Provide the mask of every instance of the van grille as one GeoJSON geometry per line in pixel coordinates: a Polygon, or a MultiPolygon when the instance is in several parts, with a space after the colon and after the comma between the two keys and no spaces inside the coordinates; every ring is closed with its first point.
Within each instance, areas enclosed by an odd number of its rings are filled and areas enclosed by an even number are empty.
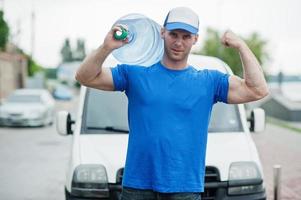
{"type": "Polygon", "coordinates": [[[217,190],[217,188],[206,187],[206,184],[211,183],[212,183],[220,182],[220,177],[218,169],[214,167],[210,166],[206,166],[205,179],[205,186],[204,191],[201,195],[202,200],[214,200],[216,196],[217,190]]]}
{"type": "MultiPolygon", "coordinates": [[[[213,183],[220,182],[220,177],[218,169],[214,167],[210,166],[206,166],[205,177],[205,188],[203,193],[201,193],[202,200],[214,200],[216,196],[217,190],[219,188],[206,187],[206,184],[209,183],[213,183]]],[[[116,182],[117,184],[121,184],[124,170],[124,168],[122,168],[118,170],[116,177],[116,182]]]]}
{"type": "Polygon", "coordinates": [[[116,178],[116,182],[117,184],[121,184],[122,182],[123,175],[124,169],[125,168],[121,168],[117,171],[116,178]]]}

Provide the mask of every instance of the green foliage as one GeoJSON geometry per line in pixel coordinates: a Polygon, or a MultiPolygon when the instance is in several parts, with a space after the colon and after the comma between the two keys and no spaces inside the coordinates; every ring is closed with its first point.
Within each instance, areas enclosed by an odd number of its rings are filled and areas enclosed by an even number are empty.
{"type": "Polygon", "coordinates": [[[29,77],[33,76],[36,72],[44,71],[46,69],[44,68],[40,65],[35,62],[30,55],[26,54],[23,50],[17,47],[17,53],[21,54],[25,56],[28,62],[27,68],[27,72],[29,77]]]}
{"type": "Polygon", "coordinates": [[[71,62],[72,60],[72,52],[69,39],[67,39],[69,38],[65,39],[64,44],[61,50],[62,61],[65,62],[71,62]]]}
{"type": "Polygon", "coordinates": [[[27,70],[28,72],[28,76],[30,76],[30,77],[34,75],[36,72],[43,71],[43,70],[42,66],[38,65],[31,57],[32,56],[27,56],[28,62],[28,66],[27,70]]]}
{"type": "Polygon", "coordinates": [[[1,9],[0,12],[0,50],[5,50],[6,43],[7,43],[9,35],[9,29],[8,25],[4,19],[4,13],[1,9]]]}
{"type": "Polygon", "coordinates": [[[78,39],[77,41],[77,45],[76,50],[73,51],[73,59],[76,61],[82,61],[86,56],[85,45],[85,41],[82,39],[78,39]]]}
{"type": "MultiPolygon", "coordinates": [[[[237,76],[242,76],[243,72],[242,64],[240,58],[239,53],[235,49],[224,47],[220,42],[222,35],[215,30],[211,29],[208,29],[204,45],[202,49],[198,52],[196,52],[196,54],[200,54],[217,57],[219,58],[228,64],[232,70],[234,74],[239,75],[237,76]]],[[[246,38],[242,38],[246,43],[252,51],[257,58],[260,64],[264,63],[269,57],[265,49],[267,43],[265,40],[261,39],[259,35],[257,33],[253,33],[250,37],[246,38]]]]}
{"type": "Polygon", "coordinates": [[[63,63],[77,61],[81,61],[85,58],[86,54],[85,45],[85,41],[82,39],[77,39],[77,44],[76,49],[72,49],[69,38],[66,38],[64,42],[64,44],[61,50],[62,61],[63,63]]]}
{"type": "MultiPolygon", "coordinates": [[[[9,29],[8,25],[4,19],[4,13],[1,9],[0,12],[0,50],[5,50],[6,43],[8,42],[9,34],[9,29]]],[[[41,71],[43,70],[42,66],[38,65],[32,58],[32,57],[25,53],[24,52],[23,50],[18,47],[17,46],[16,53],[22,54],[27,58],[28,62],[28,66],[27,70],[28,72],[28,76],[33,76],[36,72],[41,71]]]]}
{"type": "Polygon", "coordinates": [[[48,68],[46,69],[45,70],[45,74],[46,78],[51,79],[57,79],[57,68],[48,68]]]}
{"type": "Polygon", "coordinates": [[[264,63],[265,62],[270,59],[270,58],[269,54],[265,51],[265,48],[268,42],[262,39],[261,39],[258,33],[252,33],[249,38],[245,38],[247,39],[245,40],[247,44],[250,48],[254,54],[257,58],[260,64],[264,63]]]}
{"type": "Polygon", "coordinates": [[[81,85],[77,80],[74,84],[74,85],[76,88],[80,88],[81,86],[81,85]]]}

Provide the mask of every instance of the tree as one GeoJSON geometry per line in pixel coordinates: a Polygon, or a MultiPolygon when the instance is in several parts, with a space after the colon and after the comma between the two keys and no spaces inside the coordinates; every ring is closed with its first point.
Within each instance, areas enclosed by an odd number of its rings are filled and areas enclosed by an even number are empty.
{"type": "Polygon", "coordinates": [[[28,62],[28,69],[27,67],[28,71],[27,69],[28,73],[28,77],[29,75],[30,77],[34,75],[36,72],[43,71],[43,70],[42,66],[38,65],[32,58],[31,56],[27,56],[28,62]]]}
{"type": "Polygon", "coordinates": [[[5,50],[6,43],[7,43],[9,35],[9,29],[8,25],[4,19],[4,13],[1,9],[0,12],[0,50],[5,50]]]}
{"type": "Polygon", "coordinates": [[[86,56],[85,45],[85,41],[82,39],[78,39],[77,42],[77,46],[75,51],[73,51],[73,60],[80,61],[82,61],[86,56]]]}
{"type": "Polygon", "coordinates": [[[72,52],[69,39],[67,37],[64,42],[64,44],[61,50],[62,60],[64,62],[69,62],[73,61],[72,54],[72,52]]]}
{"type": "Polygon", "coordinates": [[[51,79],[57,79],[57,68],[47,68],[43,71],[45,71],[45,74],[46,78],[51,79]]]}
{"type": "Polygon", "coordinates": [[[76,49],[72,49],[70,44],[70,40],[67,38],[66,38],[63,46],[61,50],[62,60],[63,63],[68,62],[78,61],[82,61],[85,58],[86,54],[85,45],[85,41],[82,39],[77,39],[77,44],[76,49]]]}
{"type": "Polygon", "coordinates": [[[45,71],[44,70],[43,66],[40,65],[36,63],[36,62],[31,56],[26,53],[21,49],[18,47],[17,46],[16,53],[21,54],[25,56],[28,63],[27,64],[27,73],[29,77],[31,77],[36,73],[41,71],[45,71]]]}
{"type": "MultiPolygon", "coordinates": [[[[243,70],[239,54],[238,54],[237,50],[230,48],[225,47],[221,44],[220,40],[221,36],[216,30],[211,29],[207,29],[207,36],[205,40],[203,48],[199,51],[195,53],[198,54],[202,54],[217,57],[219,58],[228,64],[232,70],[234,74],[239,75],[237,76],[242,76],[243,72],[243,70]]],[[[268,53],[264,50],[268,42],[260,38],[260,36],[256,33],[252,33],[249,37],[245,39],[243,38],[246,43],[252,51],[257,58],[260,64],[264,63],[265,61],[269,59],[268,53]]]]}
{"type": "MultiPolygon", "coordinates": [[[[5,50],[6,45],[8,41],[9,35],[10,34],[9,27],[5,20],[4,19],[4,13],[1,9],[0,11],[0,50],[5,50]]],[[[17,46],[15,46],[15,53],[18,53],[23,55],[27,58],[28,64],[27,68],[28,74],[29,76],[33,76],[35,72],[37,72],[43,70],[42,66],[38,65],[32,58],[32,57],[27,54],[21,49],[17,46]]]]}

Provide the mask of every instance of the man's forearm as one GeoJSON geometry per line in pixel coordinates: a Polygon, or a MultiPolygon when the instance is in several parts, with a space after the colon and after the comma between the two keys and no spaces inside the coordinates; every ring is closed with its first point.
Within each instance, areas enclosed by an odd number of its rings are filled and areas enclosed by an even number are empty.
{"type": "Polygon", "coordinates": [[[243,67],[244,73],[244,79],[247,86],[251,89],[255,90],[255,92],[260,93],[267,93],[268,89],[266,81],[264,77],[263,71],[256,57],[245,43],[243,43],[239,48],[238,50],[240,55],[243,67]]]}
{"type": "Polygon", "coordinates": [[[100,72],[101,74],[102,66],[105,60],[111,52],[111,50],[107,50],[102,44],[98,49],[94,50],[91,54],[86,57],[78,70],[76,74],[76,80],[77,80],[82,83],[88,82],[94,79],[100,72]]]}

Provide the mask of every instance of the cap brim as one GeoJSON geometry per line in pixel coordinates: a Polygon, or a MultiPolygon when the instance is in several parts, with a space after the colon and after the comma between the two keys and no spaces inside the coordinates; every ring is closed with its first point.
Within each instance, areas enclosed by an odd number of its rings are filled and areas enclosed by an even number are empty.
{"type": "Polygon", "coordinates": [[[165,26],[166,29],[170,31],[172,30],[181,29],[189,32],[193,34],[197,34],[198,33],[198,29],[190,25],[183,23],[178,22],[174,22],[172,23],[167,23],[165,26]]]}

